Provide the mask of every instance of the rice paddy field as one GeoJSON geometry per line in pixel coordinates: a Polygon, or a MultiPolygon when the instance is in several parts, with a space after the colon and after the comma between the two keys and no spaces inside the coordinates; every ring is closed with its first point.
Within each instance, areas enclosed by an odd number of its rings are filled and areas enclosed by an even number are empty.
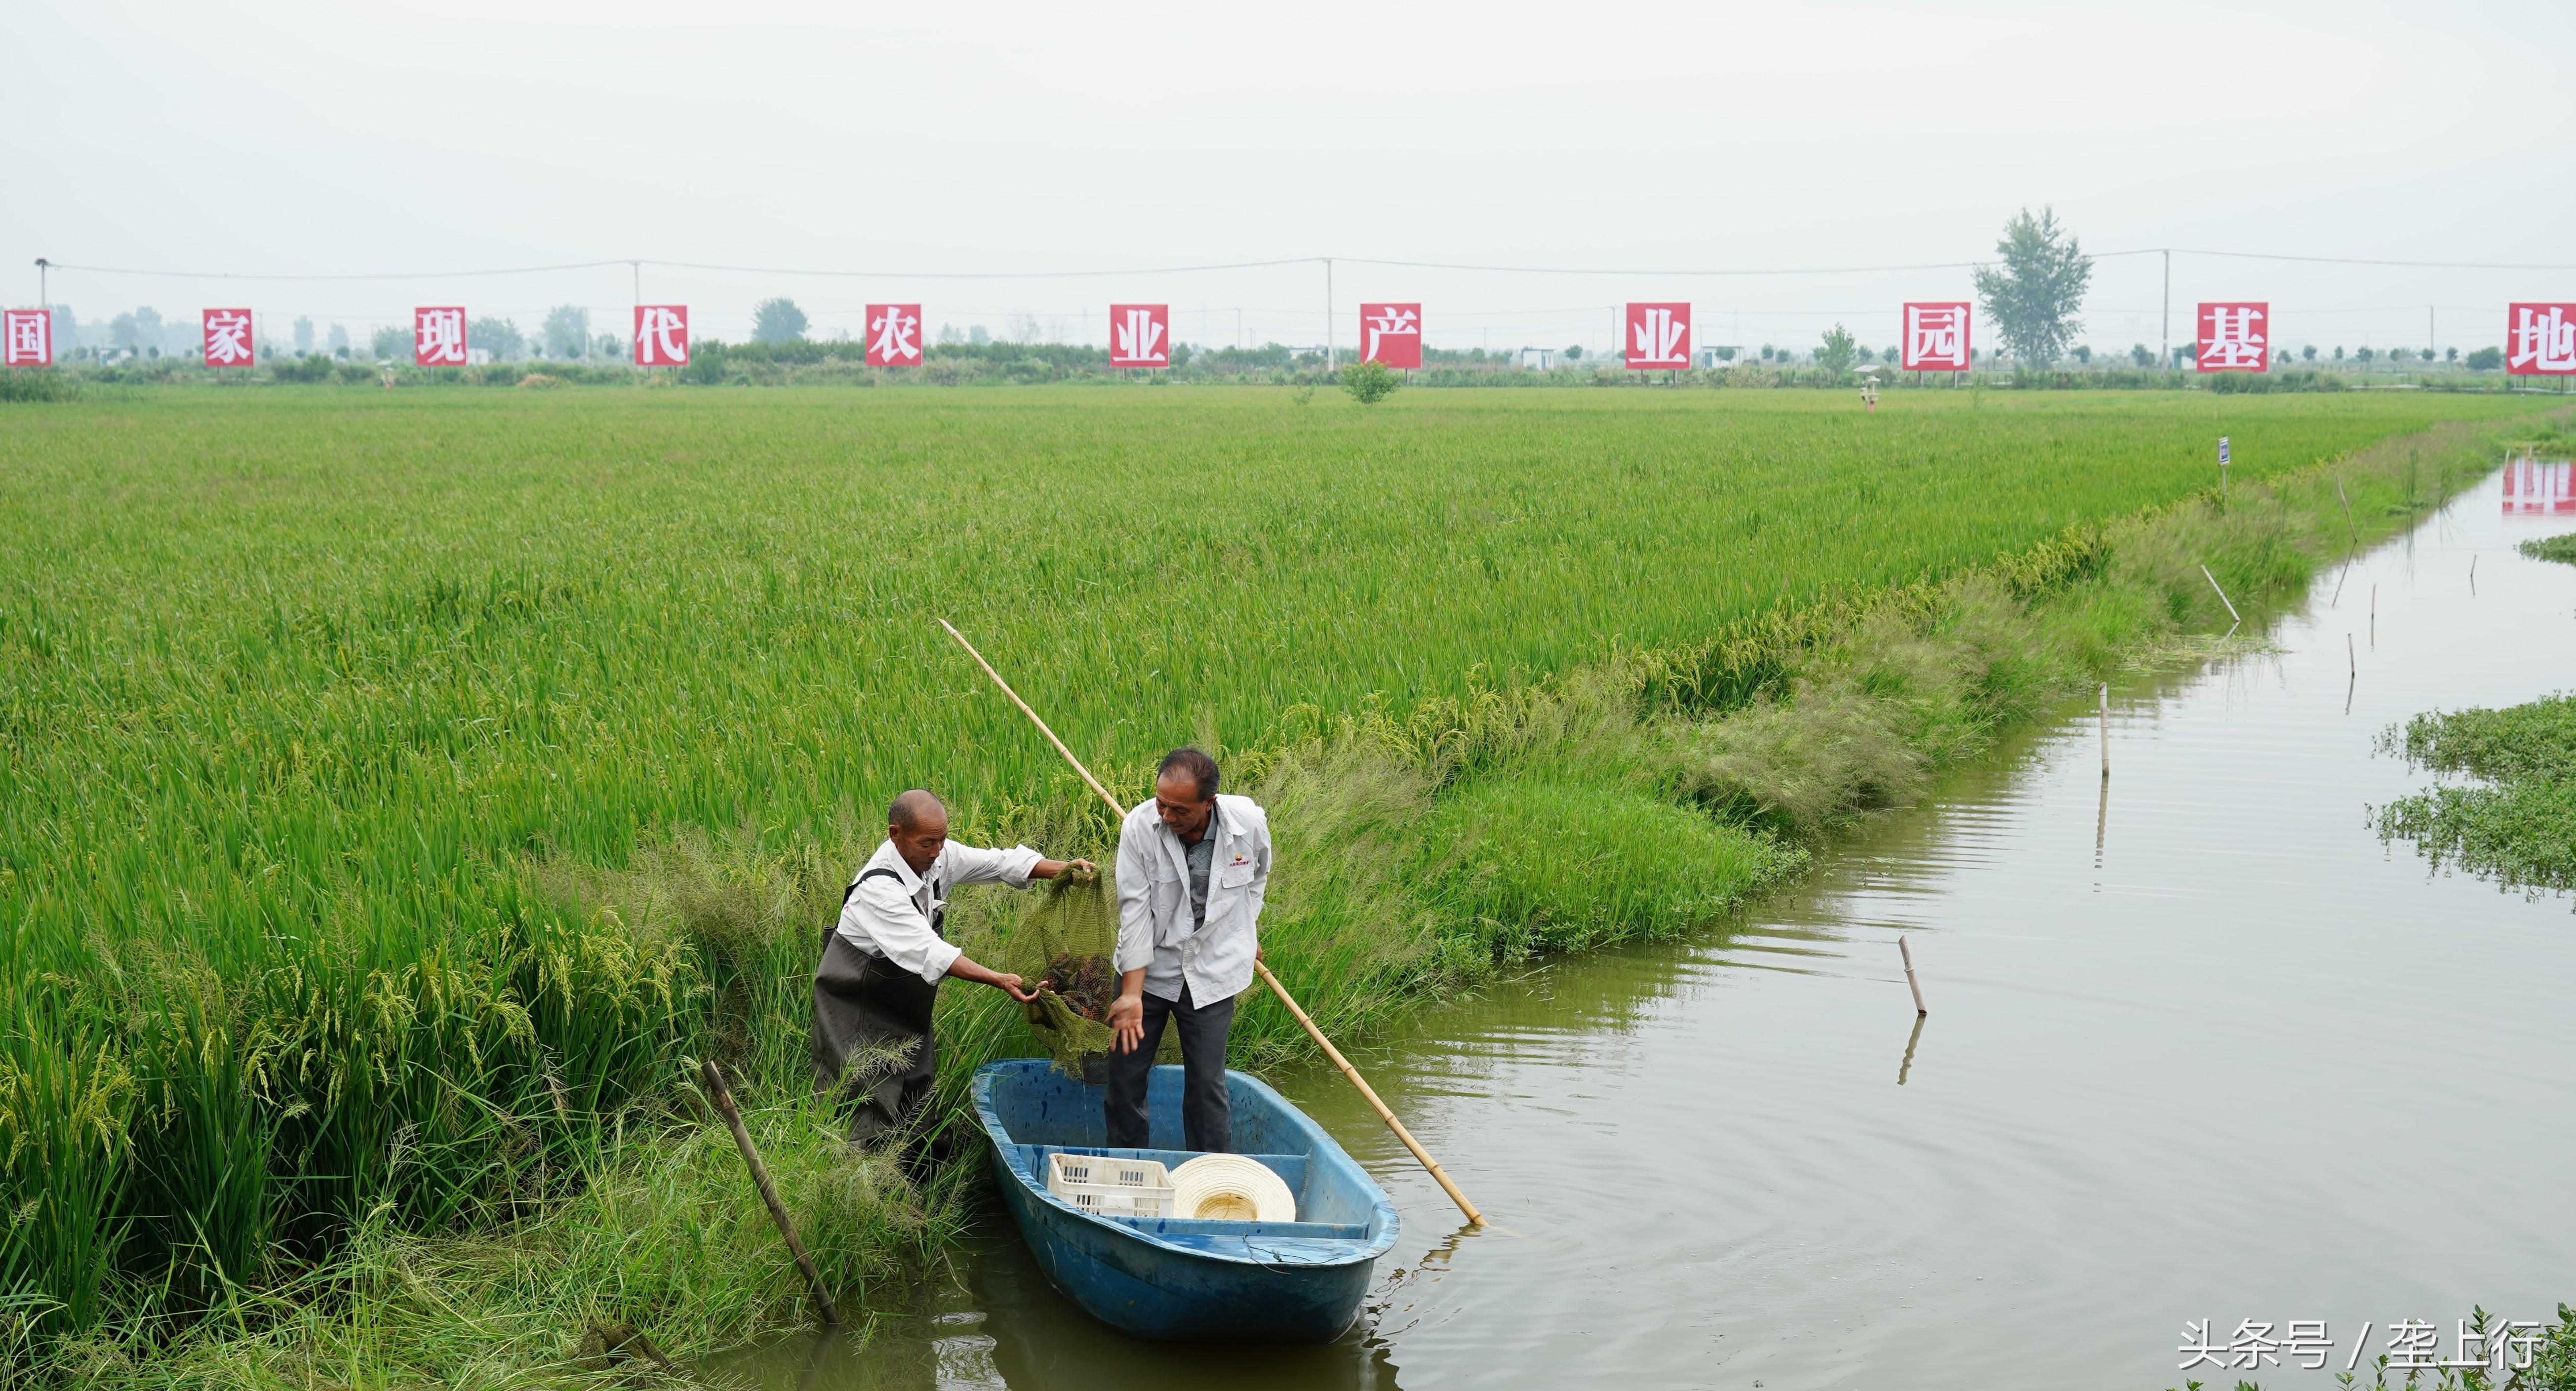
{"type": "MultiPolygon", "coordinates": [[[[1872,415],[1843,393],[1413,392],[1372,409],[1269,390],[383,392],[323,389],[164,392],[0,409],[0,926],[5,926],[0,1297],[15,1338],[189,1316],[323,1262],[369,1223],[440,1232],[505,1222],[559,1199],[569,1157],[607,1145],[707,1047],[761,1060],[754,1079],[792,1089],[810,890],[833,896],[891,793],[922,784],[950,798],[963,839],[1045,834],[1078,848],[1102,834],[1072,777],[937,628],[954,621],[1117,791],[1138,790],[1163,749],[1194,740],[1251,759],[1347,718],[1468,706],[1630,654],[1687,651],[1770,616],[1961,573],[2216,486],[2216,439],[2231,437],[2235,489],[2446,421],[2497,422],[2528,408],[2513,397],[1896,392],[1872,415]],[[737,876],[660,928],[619,907],[616,878],[716,845],[797,868],[785,881],[737,876]]],[[[1710,821],[1669,802],[1619,802],[1574,775],[1445,799],[1437,816],[1510,850],[1584,828],[1613,857],[1710,821]]],[[[1478,880],[1483,921],[1546,913],[1565,883],[1478,880]]],[[[1737,834],[1703,907],[1782,863],[1768,839],[1737,834]]]]}

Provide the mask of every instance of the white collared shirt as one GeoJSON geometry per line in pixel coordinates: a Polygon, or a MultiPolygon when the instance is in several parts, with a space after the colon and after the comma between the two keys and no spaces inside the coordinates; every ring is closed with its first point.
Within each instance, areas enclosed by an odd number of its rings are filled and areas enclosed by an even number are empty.
{"type": "Polygon", "coordinates": [[[926,875],[915,874],[890,839],[883,841],[855,877],[835,930],[861,953],[882,957],[936,986],[960,954],[960,948],[942,939],[934,927],[951,891],[966,884],[998,882],[1025,889],[1032,869],[1044,858],[1023,845],[1006,850],[976,848],[948,841],[926,875]],[[870,872],[890,868],[892,878],[870,872]]]}
{"type": "Polygon", "coordinates": [[[1204,922],[1194,922],[1185,847],[1179,837],[1163,825],[1151,798],[1129,811],[1122,825],[1116,867],[1120,920],[1116,970],[1146,969],[1144,990],[1164,1000],[1177,1000],[1186,982],[1194,1005],[1205,1006],[1234,997],[1251,985],[1259,917],[1272,864],[1272,846],[1265,812],[1249,798],[1219,793],[1207,833],[1214,841],[1204,922]]]}

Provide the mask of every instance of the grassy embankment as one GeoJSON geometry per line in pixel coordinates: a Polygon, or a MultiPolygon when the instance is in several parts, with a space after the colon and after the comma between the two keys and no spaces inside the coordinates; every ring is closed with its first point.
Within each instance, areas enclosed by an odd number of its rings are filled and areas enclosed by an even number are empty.
{"type": "MultiPolygon", "coordinates": [[[[22,1353],[67,1374],[131,1375],[137,1356],[171,1380],[507,1381],[565,1357],[589,1319],[630,1319],[685,1352],[794,1316],[795,1296],[722,1156],[686,1133],[682,1059],[712,1049],[747,1071],[765,1136],[833,1272],[856,1290],[939,1237],[943,1213],[879,1164],[849,1161],[798,1106],[803,970],[883,796],[916,781],[949,793],[968,836],[1098,850],[1108,827],[928,620],[955,617],[1121,791],[1139,791],[1160,748],[1196,736],[1275,810],[1285,858],[1265,931],[1275,965],[1339,1029],[1532,953],[1702,926],[1800,861],[1797,840],[1882,803],[2107,664],[2212,626],[2205,560],[2243,604],[2293,589],[2344,525],[2324,476],[2260,481],[2336,455],[2366,540],[2485,467],[2473,425],[2371,448],[2449,414],[2494,420],[2528,403],[2454,398],[1911,398],[1872,417],[1809,397],[1403,398],[1370,414],[1261,396],[713,399],[655,395],[423,400],[320,394],[33,407],[0,419],[0,646],[8,671],[0,903],[15,936],[0,1095],[14,1221],[1,1271],[22,1353]],[[2231,508],[2194,499],[2221,431],[2240,460],[2231,508]]],[[[996,996],[949,992],[949,1074],[1018,1042],[996,996]]],[[[1293,1052],[1293,1025],[1256,1000],[1240,1026],[1247,1061],[1293,1052]]],[[[990,894],[953,922],[981,938],[1015,906],[990,894]]]]}

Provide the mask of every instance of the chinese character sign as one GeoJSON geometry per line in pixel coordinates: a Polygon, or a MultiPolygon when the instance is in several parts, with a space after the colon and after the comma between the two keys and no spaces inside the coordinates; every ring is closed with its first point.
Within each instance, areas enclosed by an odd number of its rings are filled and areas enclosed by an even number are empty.
{"type": "Polygon", "coordinates": [[[462,307],[417,307],[415,311],[415,364],[421,366],[442,366],[463,365],[468,361],[466,310],[462,307]]]}
{"type": "Polygon", "coordinates": [[[0,341],[5,341],[5,353],[0,353],[0,366],[45,366],[53,363],[50,333],[50,314],[42,309],[0,311],[0,341]]]}
{"type": "Polygon", "coordinates": [[[209,368],[248,367],[255,365],[255,352],[252,334],[252,314],[248,309],[207,309],[202,313],[203,363],[209,368]]]}
{"type": "Polygon", "coordinates": [[[865,352],[865,365],[872,367],[920,366],[923,361],[920,304],[871,304],[866,309],[867,346],[865,352]]]}
{"type": "Polygon", "coordinates": [[[2268,372],[2270,338],[2267,302],[2239,302],[2235,303],[2201,303],[2198,307],[2198,342],[2195,368],[2200,372],[2235,371],[2268,372]]]}
{"type": "Polygon", "coordinates": [[[689,363],[688,307],[671,305],[639,306],[634,309],[634,364],[640,367],[685,366],[689,363]]]}
{"type": "Polygon", "coordinates": [[[2576,374],[2576,303],[2516,303],[2509,306],[2506,358],[2506,371],[2513,375],[2576,374]]]}
{"type": "Polygon", "coordinates": [[[1626,367],[1636,370],[1688,367],[1690,356],[1690,305],[1686,303],[1631,303],[1626,306],[1626,367]]]}
{"type": "Polygon", "coordinates": [[[1904,317],[1901,347],[1901,371],[1965,371],[1971,368],[1971,304],[1964,302],[1908,302],[1903,306],[1904,317]]]}
{"type": "Polygon", "coordinates": [[[1168,305],[1111,305],[1110,312],[1112,337],[1108,365],[1115,367],[1167,367],[1170,362],[1168,316],[1168,305]]]}
{"type": "Polygon", "coordinates": [[[1375,303],[1361,305],[1362,360],[1379,362],[1391,368],[1418,369],[1422,361],[1422,321],[1420,304],[1375,303]]]}

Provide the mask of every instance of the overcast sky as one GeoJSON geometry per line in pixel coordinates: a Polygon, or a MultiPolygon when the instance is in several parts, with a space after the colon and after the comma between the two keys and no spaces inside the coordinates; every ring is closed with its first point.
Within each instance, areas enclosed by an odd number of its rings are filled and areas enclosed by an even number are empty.
{"type": "MultiPolygon", "coordinates": [[[[1969,296],[1966,270],[1694,277],[1674,271],[1946,264],[1984,257],[2016,208],[2051,204],[2094,252],[2170,247],[2408,260],[2576,264],[2576,181],[2566,177],[2576,4],[1615,4],[1301,5],[825,4],[60,4],[7,0],[9,141],[0,144],[0,295],[33,304],[36,256],[75,266],[308,275],[462,270],[630,259],[885,273],[1110,270],[1332,256],[1341,342],[1360,299],[1421,299],[1434,345],[1604,344],[1622,299],[1693,301],[1702,344],[1810,344],[1833,321],[1890,344],[1901,299],[1969,296]],[[1628,271],[1529,275],[1363,265],[1355,258],[1628,271]]],[[[928,323],[1007,330],[1024,313],[1063,337],[1103,337],[1110,300],[1169,300],[1180,338],[1309,341],[1325,334],[1322,266],[1046,279],[843,278],[644,267],[645,300],[689,303],[701,335],[743,337],[755,300],[791,294],[829,337],[874,300],[922,301],[928,323]]],[[[2576,273],[2341,266],[2175,256],[2176,338],[2197,298],[2272,300],[2278,342],[2394,346],[2499,342],[2507,299],[2576,300],[2576,273]]],[[[144,303],[176,318],[214,304],[351,325],[408,321],[412,304],[459,303],[530,326],[554,303],[585,303],[622,331],[632,275],[624,268],[436,280],[216,281],[57,271],[51,295],[90,321],[144,303]]],[[[2158,340],[2162,261],[2150,254],[2101,261],[2080,340],[2111,350],[2158,340]]]]}

